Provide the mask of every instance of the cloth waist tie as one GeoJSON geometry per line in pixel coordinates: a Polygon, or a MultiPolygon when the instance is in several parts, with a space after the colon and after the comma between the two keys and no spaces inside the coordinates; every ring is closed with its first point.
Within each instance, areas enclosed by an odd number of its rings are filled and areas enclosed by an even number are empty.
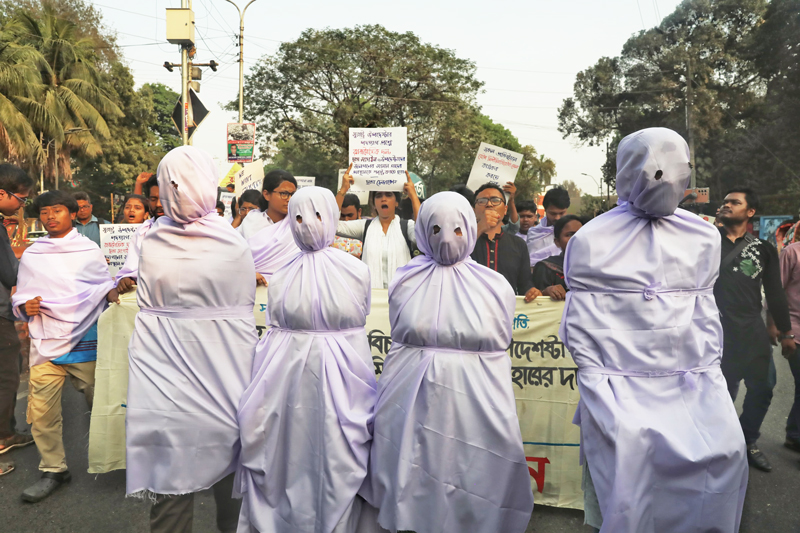
{"type": "Polygon", "coordinates": [[[691,390],[697,390],[696,375],[707,372],[707,371],[720,368],[720,364],[713,364],[693,368],[685,370],[666,370],[644,371],[624,370],[599,367],[591,367],[579,368],[579,374],[593,374],[617,376],[640,378],[656,378],[676,376],[680,376],[691,390]]]}
{"type": "Polygon", "coordinates": [[[452,348],[446,348],[434,346],[422,346],[403,343],[392,340],[392,347],[397,346],[413,349],[460,354],[494,355],[508,356],[507,352],[504,350],[493,350],[487,351],[452,348]]]}
{"type": "Polygon", "coordinates": [[[570,292],[579,292],[605,294],[612,294],[627,293],[642,294],[646,301],[653,300],[657,295],[690,296],[713,295],[713,286],[700,288],[688,289],[661,289],[661,282],[649,285],[643,289],[606,288],[600,289],[583,289],[570,287],[570,292]]]}
{"type": "Polygon", "coordinates": [[[145,314],[174,319],[208,320],[253,318],[253,306],[243,306],[217,307],[182,308],[183,307],[166,307],[140,308],[139,312],[145,314]]]}
{"type": "Polygon", "coordinates": [[[354,333],[365,332],[365,326],[344,329],[328,330],[307,330],[287,328],[274,325],[269,325],[269,331],[281,331],[289,333],[299,333],[313,335],[331,335],[343,333],[345,334],[354,333]]]}

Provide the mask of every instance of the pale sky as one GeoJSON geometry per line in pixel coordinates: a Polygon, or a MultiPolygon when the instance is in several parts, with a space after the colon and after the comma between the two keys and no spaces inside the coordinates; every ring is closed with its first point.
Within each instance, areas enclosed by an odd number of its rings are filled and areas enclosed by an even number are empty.
{"type": "MultiPolygon", "coordinates": [[[[557,110],[564,98],[571,96],[576,73],[594,64],[600,57],[618,55],[624,42],[637,31],[653,27],[676,8],[677,0],[542,1],[538,0],[451,1],[433,0],[379,1],[367,2],[351,0],[257,0],[248,8],[245,19],[245,73],[264,54],[274,53],[282,41],[294,41],[304,29],[342,28],[375,23],[397,32],[413,31],[424,42],[454,50],[457,56],[477,63],[477,77],[485,83],[485,92],[477,97],[484,113],[513,132],[523,145],[529,144],[556,162],[557,182],[574,180],[584,192],[595,194],[598,186],[585,173],[600,181],[603,152],[598,148],[581,147],[572,139],[563,140],[557,129],[557,110]]],[[[237,114],[223,111],[219,104],[235,99],[238,91],[238,12],[226,0],[192,0],[196,24],[197,63],[213,59],[222,64],[216,74],[205,68],[199,96],[211,112],[193,136],[194,145],[223,160],[225,156],[225,129],[228,122],[236,122],[237,114]]],[[[180,93],[180,69],[170,73],[161,66],[166,61],[180,63],[179,47],[165,42],[165,8],[180,7],[180,0],[104,0],[92,3],[102,11],[107,25],[118,33],[118,41],[138,85],[160,81],[180,93]]],[[[233,0],[242,7],[249,0],[233,0]]]]}

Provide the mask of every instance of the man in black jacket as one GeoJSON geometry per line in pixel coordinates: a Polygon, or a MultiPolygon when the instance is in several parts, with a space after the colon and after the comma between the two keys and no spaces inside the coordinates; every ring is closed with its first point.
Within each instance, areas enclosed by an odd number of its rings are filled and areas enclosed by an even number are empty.
{"type": "Polygon", "coordinates": [[[530,302],[542,293],[532,285],[530,261],[526,244],[520,239],[503,231],[502,222],[507,210],[504,193],[499,186],[488,183],[478,188],[475,194],[475,211],[478,224],[478,238],[471,256],[473,260],[498,272],[504,276],[518,295],[525,295],[525,302],[530,302]]]}
{"type": "Polygon", "coordinates": [[[735,400],[741,380],[744,379],[747,390],[740,419],[748,451],[748,463],[768,473],[772,468],[765,455],[758,448],[756,442],[760,435],[760,427],[770,405],[776,380],[769,335],[762,316],[761,290],[763,286],[771,316],[778,330],[784,356],[789,358],[795,351],[795,343],[791,328],[788,304],[781,282],[779,258],[774,246],[747,233],[747,223],[754,216],[759,205],[758,196],[749,188],[735,188],[728,193],[720,210],[722,245],[720,273],[714,288],[715,298],[721,314],[724,342],[721,369],[726,379],[731,396],[735,400]]]}
{"type": "MultiPolygon", "coordinates": [[[[10,295],[11,289],[16,285],[18,261],[11,246],[7,230],[3,226],[0,230],[0,456],[14,448],[33,444],[32,436],[16,433],[14,412],[20,373],[20,345],[14,323],[14,317],[11,310],[10,295]]],[[[28,202],[28,198],[34,183],[22,169],[10,164],[0,164],[0,213],[5,216],[13,216],[28,202]]],[[[8,473],[15,468],[13,461],[0,461],[0,476],[8,473]]]]}

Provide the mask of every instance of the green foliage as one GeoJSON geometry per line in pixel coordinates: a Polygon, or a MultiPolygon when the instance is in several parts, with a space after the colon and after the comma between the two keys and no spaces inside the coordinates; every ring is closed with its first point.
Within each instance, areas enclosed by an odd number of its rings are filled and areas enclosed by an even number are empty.
{"type": "Polygon", "coordinates": [[[183,144],[172,121],[172,114],[175,103],[180,95],[165,85],[160,83],[149,83],[142,86],[142,90],[150,95],[156,115],[155,119],[150,125],[150,129],[158,138],[158,144],[161,150],[165,153],[178,146],[183,144]]]}
{"type": "Polygon", "coordinates": [[[765,192],[776,192],[787,187],[789,178],[798,176],[790,167],[797,168],[800,141],[797,135],[797,79],[791,80],[790,70],[797,77],[800,4],[797,0],[774,0],[768,5],[765,0],[686,0],[656,28],[641,32],[627,40],[618,58],[602,58],[593,66],[578,74],[574,87],[574,96],[565,100],[559,111],[559,129],[565,137],[572,136],[583,144],[607,147],[607,160],[602,169],[605,181],[614,184],[616,147],[621,137],[643,128],[661,126],[674,129],[686,137],[687,83],[692,87],[691,123],[695,144],[698,185],[711,187],[713,196],[719,199],[727,188],[737,183],[747,183],[765,192]],[[796,164],[781,164],[784,157],[796,164]]]}
{"type": "MultiPolygon", "coordinates": [[[[335,188],[338,169],[348,167],[348,129],[352,127],[408,127],[409,168],[427,182],[428,189],[435,192],[466,180],[481,141],[517,151],[523,150],[518,141],[508,130],[481,114],[475,103],[476,96],[483,84],[475,78],[475,64],[459,58],[451,51],[421,42],[415,34],[391,32],[380,26],[372,25],[339,30],[307,30],[294,42],[282,44],[275,57],[262,57],[245,80],[245,119],[256,122],[261,152],[272,158],[269,168],[285,168],[299,175],[316,175],[320,184],[335,188]]],[[[551,159],[540,159],[531,146],[523,186],[529,193],[536,192],[541,176],[552,176],[554,169],[551,159]]],[[[238,100],[227,105],[228,110],[238,109],[238,100]]]]}

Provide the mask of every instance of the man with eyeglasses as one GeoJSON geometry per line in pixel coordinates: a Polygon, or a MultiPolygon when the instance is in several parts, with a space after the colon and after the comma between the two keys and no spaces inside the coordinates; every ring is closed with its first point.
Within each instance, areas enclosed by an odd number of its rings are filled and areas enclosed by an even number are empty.
{"type": "Polygon", "coordinates": [[[83,192],[77,192],[72,195],[77,202],[79,207],[77,215],[73,225],[80,234],[88,238],[100,246],[100,234],[99,225],[109,223],[103,219],[99,219],[92,214],[93,207],[90,199],[87,193],[83,192]]]}
{"type": "Polygon", "coordinates": [[[475,204],[474,208],[478,224],[478,238],[471,256],[473,260],[503,275],[518,295],[524,295],[526,303],[533,300],[542,293],[532,285],[530,260],[526,243],[503,230],[503,219],[506,215],[507,207],[503,189],[493,183],[487,183],[478,188],[475,194],[475,204]]]}
{"type": "MultiPolygon", "coordinates": [[[[20,373],[20,345],[14,323],[15,318],[11,309],[11,290],[17,283],[18,261],[10,242],[7,232],[4,230],[0,232],[0,459],[0,476],[10,473],[15,467],[13,460],[6,459],[4,454],[15,448],[33,444],[33,436],[17,433],[14,412],[20,373]]],[[[33,182],[23,170],[11,164],[0,164],[0,213],[4,216],[13,216],[29,201],[28,197],[33,186],[33,182]]]]}

